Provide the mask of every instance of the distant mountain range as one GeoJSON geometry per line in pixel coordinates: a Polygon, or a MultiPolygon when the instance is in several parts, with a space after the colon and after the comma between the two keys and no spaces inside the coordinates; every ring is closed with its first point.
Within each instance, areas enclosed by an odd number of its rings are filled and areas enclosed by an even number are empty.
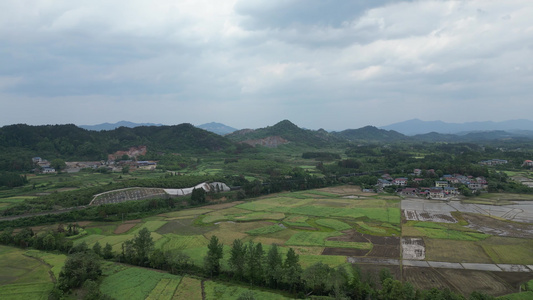
{"type": "Polygon", "coordinates": [[[94,131],[109,130],[113,130],[117,128],[122,127],[133,128],[143,126],[163,126],[163,124],[145,123],[137,123],[126,121],[120,121],[116,123],[105,123],[93,125],[79,125],[78,127],[88,130],[94,131]]]}
{"type": "Polygon", "coordinates": [[[432,132],[444,134],[453,134],[462,135],[473,132],[492,131],[507,131],[507,132],[519,134],[519,132],[526,133],[523,131],[533,131],[533,121],[523,119],[498,122],[487,121],[483,122],[450,123],[448,123],[441,121],[424,121],[417,119],[415,119],[380,127],[382,129],[389,130],[393,130],[406,135],[428,134],[432,132]]]}
{"type": "Polygon", "coordinates": [[[208,123],[197,126],[196,127],[215,133],[220,135],[224,135],[229,134],[238,130],[238,129],[231,127],[221,123],[211,122],[212,123],[208,123]]]}
{"type": "MultiPolygon", "coordinates": [[[[126,121],[120,121],[116,123],[105,123],[93,125],[79,125],[78,127],[88,130],[95,131],[107,130],[105,131],[113,130],[117,128],[122,127],[132,128],[144,126],[164,126],[163,124],[147,123],[137,123],[126,121]]],[[[212,122],[196,126],[196,127],[221,135],[228,134],[238,130],[232,127],[219,123],[212,122]]]]}

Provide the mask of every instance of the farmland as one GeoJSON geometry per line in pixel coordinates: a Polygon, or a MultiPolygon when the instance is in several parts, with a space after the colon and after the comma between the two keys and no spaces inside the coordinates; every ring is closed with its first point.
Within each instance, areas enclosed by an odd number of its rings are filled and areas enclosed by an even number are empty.
{"type": "MultiPolygon", "coordinates": [[[[398,268],[395,273],[398,279],[412,282],[416,287],[425,289],[446,287],[465,295],[488,284],[493,288],[487,291],[495,296],[513,292],[512,285],[533,279],[533,272],[513,273],[501,276],[497,273],[465,268],[479,264],[480,268],[500,264],[499,270],[508,267],[504,264],[533,265],[532,240],[519,237],[522,233],[532,230],[533,225],[508,222],[501,226],[511,236],[496,236],[486,229],[483,233],[478,228],[504,221],[462,212],[450,214],[457,222],[438,222],[442,217],[425,220],[406,220],[401,206],[402,199],[388,195],[366,194],[350,185],[341,187],[269,195],[249,201],[239,201],[162,213],[158,215],[124,222],[82,222],[83,233],[73,238],[74,246],[85,242],[90,248],[98,241],[102,246],[109,242],[115,254],[120,253],[124,242],[133,238],[143,229],[149,230],[156,249],[174,253],[187,254],[195,266],[203,266],[209,239],[215,235],[223,245],[224,258],[229,257],[232,243],[236,239],[248,242],[262,243],[266,252],[272,244],[278,245],[283,256],[291,246],[299,256],[301,266],[305,268],[320,262],[332,267],[349,266],[348,257],[359,258],[361,269],[375,271],[382,267],[398,268]],[[410,239],[423,250],[424,256],[402,256],[401,246],[410,239]],[[400,269],[399,262],[403,260],[419,260],[426,265],[464,264],[459,269],[419,267],[408,262],[400,269]]],[[[202,285],[205,299],[235,299],[249,290],[246,285],[236,285],[187,276],[177,276],[157,271],[106,262],[105,275],[100,286],[102,292],[118,299],[166,299],[179,298],[202,299],[202,285]]],[[[0,278],[4,282],[0,287],[1,293],[13,293],[17,284],[31,284],[31,288],[25,289],[35,295],[46,294],[52,287],[51,274],[56,277],[66,257],[33,250],[24,251],[6,247],[1,258],[18,257],[5,269],[14,268],[13,276],[0,278]],[[33,272],[27,273],[16,265],[30,266],[33,272]]],[[[285,299],[285,295],[253,289],[256,299],[285,299]]],[[[34,227],[35,233],[44,232],[58,225],[34,227]]],[[[222,269],[229,272],[229,265],[223,260],[222,269]]],[[[409,209],[413,209],[412,203],[408,203],[409,209]]]]}

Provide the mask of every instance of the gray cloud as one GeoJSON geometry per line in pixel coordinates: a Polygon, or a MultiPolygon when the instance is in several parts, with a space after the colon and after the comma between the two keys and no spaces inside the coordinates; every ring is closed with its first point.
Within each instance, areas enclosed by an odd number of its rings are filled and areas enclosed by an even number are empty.
{"type": "Polygon", "coordinates": [[[383,125],[412,118],[459,122],[479,120],[500,120],[529,117],[533,104],[529,101],[533,76],[532,48],[533,4],[526,0],[496,1],[302,1],[214,1],[203,0],[146,2],[142,1],[31,1],[31,5],[22,1],[9,0],[0,3],[0,100],[2,125],[13,123],[78,123],[89,124],[127,120],[171,124],[186,122],[198,124],[215,120],[236,127],[262,127],[287,118],[307,128],[345,129],[369,125],[383,125]],[[57,114],[58,109],[92,112],[84,115],[57,114]]]}

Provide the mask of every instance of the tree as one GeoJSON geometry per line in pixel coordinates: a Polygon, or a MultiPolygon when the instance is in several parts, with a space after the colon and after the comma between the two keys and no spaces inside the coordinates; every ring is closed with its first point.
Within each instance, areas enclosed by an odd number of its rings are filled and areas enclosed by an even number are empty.
{"type": "Polygon", "coordinates": [[[128,165],[126,165],[122,167],[122,173],[124,174],[128,174],[130,170],[130,166],[128,165]]]}
{"type": "Polygon", "coordinates": [[[204,259],[204,263],[205,271],[212,277],[218,275],[220,272],[220,261],[223,256],[223,245],[219,243],[219,241],[217,237],[213,235],[210,240],[208,247],[208,253],[204,259]]]}
{"type": "Polygon", "coordinates": [[[282,279],[282,257],[277,245],[273,244],[269,250],[266,258],[265,269],[265,277],[267,284],[271,287],[277,288],[278,284],[282,279]]]}
{"type": "Polygon", "coordinates": [[[245,257],[247,249],[240,238],[233,241],[232,249],[230,253],[230,257],[228,262],[231,268],[234,275],[237,279],[241,280],[244,274],[245,261],[245,257]]]}
{"type": "Polygon", "coordinates": [[[50,162],[50,166],[54,168],[55,170],[59,172],[59,171],[64,169],[66,168],[66,164],[64,160],[60,159],[55,159],[50,162]]]}
{"type": "Polygon", "coordinates": [[[150,231],[146,228],[142,228],[139,232],[133,239],[133,244],[132,246],[135,253],[137,264],[143,266],[147,266],[149,263],[149,255],[152,250],[154,246],[154,243],[150,231]]]}
{"type": "Polygon", "coordinates": [[[72,288],[80,287],[86,280],[96,280],[102,273],[100,262],[97,256],[91,253],[75,253],[67,258],[66,262],[59,275],[58,285],[61,290],[66,291],[72,288]]]}
{"type": "Polygon", "coordinates": [[[292,291],[300,284],[302,271],[301,267],[299,263],[299,257],[292,248],[289,248],[283,266],[283,281],[289,286],[292,291]]]}
{"type": "Polygon", "coordinates": [[[107,242],[103,250],[103,255],[104,259],[110,259],[114,257],[113,251],[112,250],[112,246],[108,243],[107,242]]]}
{"type": "Polygon", "coordinates": [[[203,188],[199,188],[199,189],[194,188],[191,194],[191,200],[192,204],[201,204],[206,202],[206,194],[204,189],[203,188]]]}
{"type": "Polygon", "coordinates": [[[100,257],[102,256],[102,248],[99,242],[98,241],[93,245],[92,249],[94,253],[100,257]]]}

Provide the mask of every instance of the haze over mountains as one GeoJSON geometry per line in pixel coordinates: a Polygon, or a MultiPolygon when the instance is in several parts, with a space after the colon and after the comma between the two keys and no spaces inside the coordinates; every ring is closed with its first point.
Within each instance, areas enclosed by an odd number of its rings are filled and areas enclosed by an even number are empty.
{"type": "MultiPolygon", "coordinates": [[[[473,132],[477,133],[491,131],[504,131],[514,136],[515,135],[529,136],[533,135],[533,121],[524,119],[512,120],[497,122],[490,121],[482,122],[449,123],[441,121],[424,121],[417,119],[413,119],[380,127],[378,128],[388,131],[393,131],[396,133],[390,133],[390,138],[395,139],[399,138],[398,134],[410,136],[427,134],[431,133],[461,135],[462,136],[473,132]]],[[[163,126],[163,124],[147,123],[137,123],[126,121],[121,121],[116,123],[107,123],[92,125],[79,125],[80,128],[97,131],[104,130],[112,130],[121,127],[125,127],[132,128],[142,126],[163,126]]],[[[196,127],[221,135],[229,134],[239,130],[221,123],[211,122],[196,126],[196,127]]],[[[362,129],[370,138],[377,128],[373,126],[367,126],[357,129],[347,129],[339,132],[342,137],[350,139],[350,135],[358,135],[362,129]]]]}
{"type": "Polygon", "coordinates": [[[424,121],[416,119],[406,121],[392,124],[380,127],[382,129],[396,131],[406,135],[411,135],[424,134],[433,132],[445,134],[465,134],[469,132],[480,131],[507,131],[516,133],[520,131],[528,130],[533,130],[533,121],[523,119],[498,122],[487,121],[485,122],[448,123],[441,121],[424,121]]]}

